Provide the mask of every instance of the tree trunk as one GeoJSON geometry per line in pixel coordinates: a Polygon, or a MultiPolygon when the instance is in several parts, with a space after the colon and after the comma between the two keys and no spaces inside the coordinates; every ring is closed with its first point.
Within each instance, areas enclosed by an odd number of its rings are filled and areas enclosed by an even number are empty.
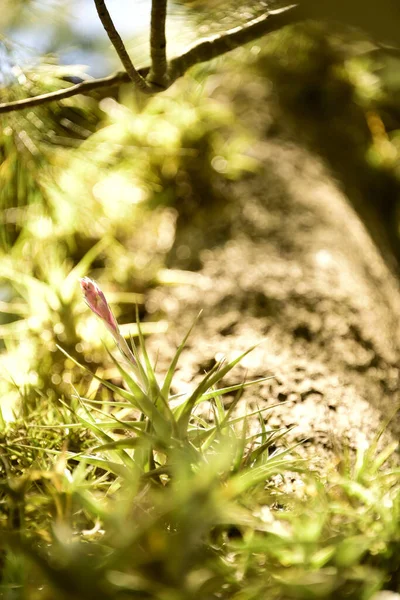
{"type": "MultiPolygon", "coordinates": [[[[257,173],[241,181],[225,183],[223,188],[203,190],[196,212],[188,216],[182,211],[178,220],[176,242],[171,254],[171,268],[196,268],[193,281],[170,288],[157,288],[148,299],[149,311],[163,310],[171,321],[171,328],[163,339],[152,340],[153,350],[160,349],[159,357],[170,356],[199,311],[204,311],[183,355],[176,392],[209,368],[216,353],[221,352],[231,357],[258,342],[263,342],[231,373],[228,383],[270,375],[275,376],[271,380],[246,390],[244,396],[250,409],[277,403],[281,405],[263,414],[269,426],[295,426],[292,435],[298,440],[306,438],[305,447],[323,457],[339,454],[346,446],[354,449],[371,441],[382,425],[390,421],[381,442],[399,438],[400,420],[393,414],[399,405],[400,351],[400,298],[398,281],[390,272],[367,230],[321,159],[303,146],[290,141],[289,131],[276,136],[267,136],[252,151],[262,164],[257,173]]],[[[251,99],[250,89],[246,112],[260,113],[260,98],[251,99]]],[[[271,114],[272,108],[264,101],[263,115],[271,114]]]]}

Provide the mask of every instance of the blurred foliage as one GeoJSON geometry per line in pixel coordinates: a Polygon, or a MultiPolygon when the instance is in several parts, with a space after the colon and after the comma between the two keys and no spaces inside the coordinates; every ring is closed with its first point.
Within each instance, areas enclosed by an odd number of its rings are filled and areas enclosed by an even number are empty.
{"type": "MultiPolygon", "coordinates": [[[[3,119],[0,140],[0,153],[1,159],[0,174],[2,185],[0,198],[2,209],[1,237],[0,241],[4,248],[15,243],[26,222],[26,207],[34,205],[50,205],[49,192],[43,181],[44,172],[51,171],[51,167],[61,167],[64,163],[65,151],[72,146],[78,145],[81,140],[89,136],[95,129],[98,118],[98,111],[95,102],[87,97],[73,102],[66,102],[61,106],[57,104],[50,104],[33,111],[12,114],[3,119]]],[[[13,100],[32,95],[40,94],[69,85],[62,77],[71,74],[71,69],[48,64],[36,68],[31,72],[18,70],[15,66],[12,73],[15,83],[6,87],[5,100],[13,100]]]]}
{"type": "Polygon", "coordinates": [[[42,1],[44,0],[5,0],[2,6],[3,9],[0,16],[0,25],[2,32],[13,26],[19,26],[23,23],[30,20],[33,16],[46,14],[47,10],[51,12],[53,17],[55,16],[56,12],[62,10],[62,3],[58,0],[42,1]]]}
{"type": "Polygon", "coordinates": [[[397,25],[400,19],[400,6],[397,0],[381,0],[378,5],[374,0],[325,0],[322,2],[319,0],[300,0],[300,5],[306,17],[318,21],[324,20],[331,24],[336,23],[350,27],[358,28],[362,30],[365,38],[367,36],[376,42],[383,44],[391,44],[400,48],[400,37],[397,25]]]}
{"type": "MultiPolygon", "coordinates": [[[[206,97],[199,82],[188,78],[165,95],[153,98],[141,108],[127,90],[124,105],[108,97],[97,105],[95,99],[72,100],[31,111],[12,114],[3,120],[1,144],[5,158],[2,165],[4,185],[0,191],[3,221],[3,256],[0,266],[4,314],[0,328],[6,351],[0,358],[10,383],[3,383],[3,402],[12,404],[19,388],[32,387],[53,398],[76,380],[69,372],[64,378],[65,362],[55,347],[58,342],[75,356],[83,356],[85,360],[99,362],[101,354],[97,328],[81,318],[83,305],[77,294],[77,280],[90,269],[101,270],[108,279],[111,272],[115,291],[126,307],[124,321],[132,323],[134,303],[143,301],[140,295],[157,280],[157,271],[165,265],[166,256],[173,245],[178,212],[188,216],[209,194],[209,184],[225,178],[233,179],[258,166],[246,153],[252,138],[235,121],[233,110],[206,97]],[[21,373],[20,360],[26,365],[21,373]],[[25,344],[18,343],[23,335],[25,344]]],[[[24,74],[20,92],[24,89],[30,79],[24,74]]]]}
{"type": "Polygon", "coordinates": [[[317,22],[310,21],[289,27],[259,43],[257,57],[253,62],[258,78],[270,78],[272,91],[276,98],[273,117],[273,131],[281,131],[310,148],[324,159],[345,191],[346,195],[368,228],[375,242],[386,258],[391,255],[400,262],[400,233],[399,204],[400,198],[399,157],[396,145],[397,132],[400,126],[400,82],[398,77],[400,58],[397,53],[378,47],[361,32],[345,29],[337,25],[328,27],[317,22]]]}

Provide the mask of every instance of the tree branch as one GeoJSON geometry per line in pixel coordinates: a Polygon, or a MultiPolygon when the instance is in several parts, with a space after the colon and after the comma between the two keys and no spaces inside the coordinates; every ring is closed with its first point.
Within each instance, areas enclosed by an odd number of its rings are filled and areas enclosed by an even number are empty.
{"type": "MultiPolygon", "coordinates": [[[[61,89],[28,98],[0,104],[0,114],[12,112],[34,107],[52,102],[61,100],[81,94],[85,95],[94,90],[105,88],[109,88],[120,85],[131,81],[127,73],[125,71],[115,73],[103,78],[85,80],[77,84],[71,86],[65,89],[61,89]]],[[[143,76],[143,69],[138,72],[143,76]]]]}
{"type": "MultiPolygon", "coordinates": [[[[225,33],[208,38],[194,45],[183,54],[171,60],[169,64],[169,77],[168,86],[185,73],[188,69],[196,64],[210,60],[271,32],[278,30],[287,25],[292,24],[302,19],[302,15],[297,5],[293,5],[274,11],[250,21],[246,25],[229,30],[225,33]]],[[[87,80],[67,88],[28,98],[0,104],[0,114],[21,110],[64,99],[80,94],[86,94],[97,89],[108,88],[132,81],[127,72],[118,72],[103,78],[87,80]]],[[[145,79],[149,72],[149,66],[137,71],[141,78],[145,79]]]]}
{"type": "Polygon", "coordinates": [[[149,93],[151,91],[149,86],[146,81],[135,68],[127,52],[123,42],[114,25],[110,15],[106,6],[104,0],[94,0],[98,15],[108,36],[118,55],[127,73],[129,78],[141,91],[149,93]]]}
{"type": "Polygon", "coordinates": [[[148,79],[153,84],[158,85],[164,89],[167,87],[167,68],[166,45],[166,39],[165,30],[167,10],[167,0],[152,0],[151,19],[150,49],[151,53],[151,68],[148,79]]]}
{"type": "Polygon", "coordinates": [[[191,67],[202,62],[208,61],[222,55],[256,39],[268,33],[278,30],[287,25],[292,24],[305,17],[300,11],[299,5],[291,5],[280,9],[270,11],[266,14],[253,19],[243,26],[239,26],[229,30],[222,34],[208,38],[193,46],[180,56],[170,61],[169,71],[170,85],[187,71],[191,67]]]}

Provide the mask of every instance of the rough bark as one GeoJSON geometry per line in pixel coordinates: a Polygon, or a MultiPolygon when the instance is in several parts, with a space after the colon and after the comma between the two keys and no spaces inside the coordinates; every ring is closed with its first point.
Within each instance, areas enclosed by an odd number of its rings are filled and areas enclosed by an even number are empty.
{"type": "MultiPolygon", "coordinates": [[[[212,202],[204,194],[195,214],[179,217],[176,242],[171,254],[171,266],[178,268],[194,265],[197,273],[193,284],[155,290],[148,300],[149,310],[164,310],[172,324],[167,335],[151,342],[161,357],[170,356],[200,308],[204,311],[182,359],[177,391],[210,366],[217,351],[231,356],[258,342],[263,341],[232,374],[228,381],[233,382],[273,374],[274,379],[244,392],[249,408],[287,401],[265,416],[270,426],[295,425],[293,436],[297,439],[308,438],[305,447],[323,457],[341,454],[344,447],[356,448],[371,441],[399,404],[400,354],[400,298],[398,281],[390,272],[367,230],[321,159],[301,145],[293,142],[286,133],[263,139],[253,151],[263,165],[256,174],[239,182],[226,183],[222,192],[209,191],[212,202]],[[184,254],[179,248],[192,247],[192,261],[178,257],[184,254]]],[[[392,417],[382,443],[399,437],[400,419],[392,417]]],[[[260,98],[250,99],[246,111],[260,113],[260,98]]]]}

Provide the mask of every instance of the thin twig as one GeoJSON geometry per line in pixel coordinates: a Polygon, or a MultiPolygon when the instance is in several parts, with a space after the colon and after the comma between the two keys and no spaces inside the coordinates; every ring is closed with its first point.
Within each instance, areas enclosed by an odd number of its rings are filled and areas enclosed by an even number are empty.
{"type": "Polygon", "coordinates": [[[148,80],[152,83],[160,86],[165,89],[167,86],[167,68],[166,45],[166,37],[165,30],[167,10],[167,0],[152,0],[151,17],[150,49],[151,53],[151,68],[148,80]]]}
{"type": "Polygon", "coordinates": [[[114,25],[110,15],[106,6],[104,0],[94,0],[99,17],[107,34],[119,57],[131,81],[141,90],[145,92],[151,92],[150,87],[145,80],[135,68],[127,52],[123,42],[114,25]]]}
{"type": "MultiPolygon", "coordinates": [[[[255,19],[243,26],[232,29],[223,34],[214,36],[200,42],[191,47],[183,54],[171,60],[169,64],[169,76],[168,85],[170,85],[194,65],[222,55],[240,46],[264,35],[280,29],[285,26],[300,21],[304,17],[295,4],[284,9],[276,10],[255,19]]],[[[126,72],[118,72],[103,78],[87,80],[67,88],[28,98],[6,103],[0,104],[0,114],[26,109],[71,97],[80,94],[86,94],[94,90],[116,86],[132,81],[126,72]]],[[[149,74],[149,66],[137,71],[143,79],[149,74]]]]}

